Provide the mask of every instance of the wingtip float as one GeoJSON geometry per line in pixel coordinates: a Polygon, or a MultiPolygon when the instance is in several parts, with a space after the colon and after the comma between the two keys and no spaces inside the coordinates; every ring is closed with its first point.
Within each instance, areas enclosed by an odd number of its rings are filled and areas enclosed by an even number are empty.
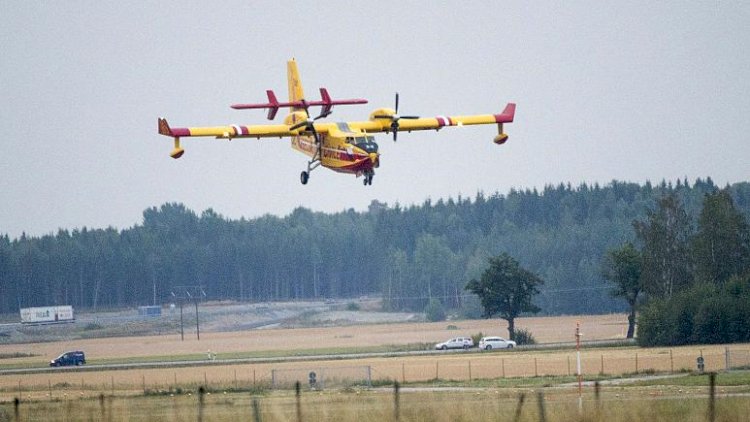
{"type": "Polygon", "coordinates": [[[313,169],[322,166],[337,172],[364,176],[364,185],[371,185],[375,172],[380,163],[378,148],[372,133],[391,133],[395,142],[398,132],[421,130],[439,130],[445,127],[471,125],[497,124],[498,134],[492,139],[495,144],[502,145],[509,139],[504,130],[503,124],[514,122],[516,103],[508,103],[500,114],[422,117],[398,115],[399,98],[396,92],[395,108],[380,108],[371,113],[368,121],[324,122],[318,121],[332,114],[334,106],[364,104],[369,101],[360,98],[348,99],[332,99],[326,88],[319,88],[321,100],[306,100],[300,79],[296,61],[292,58],[287,65],[289,93],[289,101],[280,102],[272,90],[266,90],[268,101],[264,103],[238,104],[230,105],[234,109],[267,109],[267,120],[273,120],[280,108],[290,108],[282,124],[254,125],[229,125],[210,127],[194,127],[172,128],[164,118],[158,118],[158,134],[174,138],[174,146],[169,155],[175,159],[180,158],[185,152],[179,140],[184,137],[214,137],[219,139],[285,137],[290,138],[292,147],[308,156],[307,169],[300,174],[300,182],[306,185],[313,169]],[[318,115],[313,117],[309,114],[310,107],[321,107],[318,115]]]}

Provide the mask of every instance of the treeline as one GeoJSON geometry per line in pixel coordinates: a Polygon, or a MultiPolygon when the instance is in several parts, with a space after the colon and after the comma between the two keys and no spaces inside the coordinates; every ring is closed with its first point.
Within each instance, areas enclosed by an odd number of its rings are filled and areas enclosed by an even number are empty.
{"type": "MultiPolygon", "coordinates": [[[[431,298],[441,301],[444,307],[474,316],[481,314],[477,300],[463,289],[469,279],[478,278],[487,265],[487,259],[505,251],[546,281],[535,301],[545,314],[599,313],[625,310],[624,300],[610,296],[611,288],[602,282],[601,262],[605,251],[634,238],[632,221],[644,218],[660,197],[673,193],[691,216],[697,216],[706,194],[719,190],[709,178],[689,184],[686,180],[655,185],[614,182],[607,185],[550,185],[541,190],[512,190],[507,193],[426,202],[411,207],[373,202],[367,212],[346,211],[332,214],[318,213],[300,207],[285,217],[266,216],[254,219],[228,220],[210,209],[198,214],[180,204],[166,204],[143,211],[143,223],[124,230],[104,229],[59,230],[57,234],[12,239],[0,235],[0,313],[16,313],[20,307],[66,304],[91,309],[170,303],[184,286],[201,286],[208,300],[272,301],[381,294],[388,310],[422,310],[431,298]]],[[[750,184],[744,182],[727,187],[737,207],[746,215],[750,209],[750,184]]]]}
{"type": "Polygon", "coordinates": [[[675,195],[667,195],[658,200],[656,208],[648,210],[645,219],[633,221],[637,243],[626,242],[623,246],[609,251],[604,262],[604,277],[616,284],[615,295],[625,298],[631,308],[629,336],[633,333],[636,311],[641,310],[638,319],[638,343],[644,346],[701,343],[750,342],[750,225],[746,214],[737,208],[729,188],[706,194],[695,221],[675,195]]]}

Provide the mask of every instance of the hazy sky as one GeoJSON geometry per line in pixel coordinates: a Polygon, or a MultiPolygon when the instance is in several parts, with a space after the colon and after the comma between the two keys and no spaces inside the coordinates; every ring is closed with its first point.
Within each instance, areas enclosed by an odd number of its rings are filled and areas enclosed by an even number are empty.
{"type": "Polygon", "coordinates": [[[372,200],[405,205],[441,198],[486,194],[561,182],[606,184],[614,179],[641,183],[711,176],[719,184],[750,180],[750,2],[646,1],[484,2],[396,1],[360,2],[240,1],[226,2],[0,1],[0,219],[0,233],[42,235],[64,228],[127,228],[142,222],[143,209],[177,201],[199,213],[209,207],[228,218],[286,215],[299,205],[321,211],[364,210],[372,200]],[[157,116],[167,117],[172,126],[268,123],[263,110],[231,110],[230,103],[265,101],[265,89],[274,89],[280,98],[286,98],[286,60],[295,56],[308,97],[316,97],[318,87],[325,86],[335,98],[369,98],[368,105],[335,108],[330,120],[363,120],[377,107],[392,106],[394,91],[401,92],[400,113],[426,116],[497,113],[510,101],[518,103],[515,122],[505,127],[511,139],[502,147],[494,146],[495,126],[477,126],[400,135],[395,145],[386,133],[377,137],[383,156],[372,186],[363,186],[361,179],[318,168],[305,187],[298,180],[308,158],[291,149],[287,139],[221,141],[208,138],[183,139],[185,154],[179,161],[169,158],[172,140],[157,134],[157,116]]]}

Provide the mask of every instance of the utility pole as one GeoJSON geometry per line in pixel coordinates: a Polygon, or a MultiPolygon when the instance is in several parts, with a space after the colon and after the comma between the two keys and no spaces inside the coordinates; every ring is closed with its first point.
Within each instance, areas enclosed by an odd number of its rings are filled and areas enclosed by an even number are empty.
{"type": "Polygon", "coordinates": [[[578,401],[579,413],[583,414],[582,413],[582,373],[581,368],[580,345],[580,339],[581,335],[580,328],[580,321],[577,321],[575,334],[576,340],[577,362],[577,369],[578,391],[578,401]]]}
{"type": "Polygon", "coordinates": [[[181,340],[184,340],[183,317],[183,305],[186,300],[191,300],[195,303],[196,323],[196,327],[197,339],[200,340],[199,314],[198,307],[198,302],[207,296],[200,285],[195,286],[175,286],[172,296],[178,299],[180,307],[180,324],[181,340]]]}

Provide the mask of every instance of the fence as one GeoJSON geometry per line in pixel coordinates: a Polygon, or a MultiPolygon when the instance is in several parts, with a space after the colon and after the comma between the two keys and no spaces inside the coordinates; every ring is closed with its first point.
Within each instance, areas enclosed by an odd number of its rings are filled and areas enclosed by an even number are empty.
{"type": "MultiPolygon", "coordinates": [[[[0,375],[0,397],[32,396],[54,398],[95,395],[100,392],[128,394],[166,391],[195,390],[202,385],[214,390],[226,389],[289,388],[297,381],[309,386],[310,372],[315,372],[317,388],[338,388],[344,386],[382,384],[397,381],[404,383],[444,380],[469,381],[480,379],[545,376],[573,376],[576,370],[576,354],[571,350],[549,351],[526,351],[518,349],[512,351],[479,352],[475,351],[450,352],[425,355],[326,361],[223,365],[214,363],[209,367],[158,369],[133,369],[125,371],[57,371],[50,373],[15,375],[0,375]],[[354,362],[363,364],[354,367],[354,362]]],[[[705,372],[744,368],[750,366],[750,350],[745,348],[717,346],[693,346],[667,349],[614,348],[588,349],[581,350],[583,377],[603,374],[616,376],[637,373],[665,373],[697,370],[697,357],[703,357],[705,372]]]]}
{"type": "Polygon", "coordinates": [[[370,366],[346,366],[342,367],[326,368],[322,367],[305,369],[301,368],[283,369],[273,369],[271,372],[271,385],[273,389],[286,388],[290,388],[296,384],[306,385],[311,389],[337,388],[358,386],[369,387],[373,384],[371,377],[372,372],[370,366]]]}
{"type": "Polygon", "coordinates": [[[369,422],[432,420],[436,422],[463,420],[495,420],[502,415],[504,420],[523,421],[548,421],[579,420],[616,422],[650,420],[670,420],[676,415],[699,415],[692,420],[721,421],[731,422],[745,420],[747,406],[745,401],[726,402],[717,407],[716,373],[709,373],[707,391],[702,387],[691,396],[652,398],[644,400],[640,392],[635,392],[623,401],[620,394],[628,394],[619,387],[611,391],[596,383],[593,393],[586,394],[585,406],[579,399],[578,406],[573,405],[570,394],[556,389],[540,389],[527,398],[527,392],[504,394],[453,391],[437,395],[430,391],[402,393],[398,381],[392,385],[392,396],[378,392],[373,393],[341,395],[303,394],[298,382],[293,396],[289,394],[260,397],[254,394],[211,396],[210,391],[201,386],[193,398],[190,394],[177,397],[156,397],[148,401],[133,397],[115,398],[101,394],[95,400],[63,400],[51,401],[42,405],[17,398],[11,403],[0,403],[0,421],[44,420],[53,421],[84,420],[198,420],[248,420],[253,421],[354,420],[369,422]],[[654,400],[665,400],[657,406],[653,405],[654,400]]]}

